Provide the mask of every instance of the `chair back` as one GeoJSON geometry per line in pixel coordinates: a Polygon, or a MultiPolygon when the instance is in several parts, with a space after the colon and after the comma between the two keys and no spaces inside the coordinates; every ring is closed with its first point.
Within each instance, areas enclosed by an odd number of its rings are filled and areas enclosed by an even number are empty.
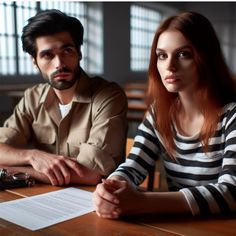
{"type": "MultiPolygon", "coordinates": [[[[155,177],[157,180],[155,182],[157,182],[157,186],[159,186],[159,177],[160,173],[155,173],[155,167],[151,170],[150,170],[147,180],[140,186],[145,186],[145,188],[149,191],[153,191],[155,177]],[[155,176],[156,175],[158,176],[155,176]]],[[[134,144],[134,139],[132,138],[127,138],[126,147],[126,157],[127,157],[130,151],[134,144]]]]}
{"type": "Polygon", "coordinates": [[[126,147],[126,157],[127,157],[134,143],[134,139],[132,138],[127,138],[126,147]]]}

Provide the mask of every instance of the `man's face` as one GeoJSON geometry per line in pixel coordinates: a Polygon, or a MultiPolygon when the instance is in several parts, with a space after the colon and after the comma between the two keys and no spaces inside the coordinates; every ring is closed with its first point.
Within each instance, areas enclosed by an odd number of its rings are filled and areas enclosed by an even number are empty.
{"type": "Polygon", "coordinates": [[[33,62],[38,68],[42,74],[43,78],[54,88],[59,90],[63,90],[68,89],[74,85],[78,78],[79,70],[79,62],[81,59],[81,54],[78,53],[75,45],[69,33],[67,32],[62,32],[51,35],[45,36],[41,36],[36,39],[36,44],[37,52],[36,59],[33,59],[33,62]]]}

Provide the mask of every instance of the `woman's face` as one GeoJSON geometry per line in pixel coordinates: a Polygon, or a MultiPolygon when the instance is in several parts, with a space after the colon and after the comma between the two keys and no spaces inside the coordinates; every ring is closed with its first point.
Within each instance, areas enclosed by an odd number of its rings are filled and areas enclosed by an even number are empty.
{"type": "Polygon", "coordinates": [[[196,55],[196,53],[191,45],[182,34],[178,31],[164,31],[159,37],[156,50],[157,56],[157,68],[161,77],[162,82],[166,89],[170,92],[188,92],[193,93],[197,86],[198,80],[197,66],[194,59],[196,55]]]}

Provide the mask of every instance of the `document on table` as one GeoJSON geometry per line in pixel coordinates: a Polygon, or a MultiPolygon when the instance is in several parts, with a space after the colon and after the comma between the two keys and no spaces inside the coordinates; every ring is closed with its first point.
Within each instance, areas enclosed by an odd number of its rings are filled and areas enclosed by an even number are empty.
{"type": "Polygon", "coordinates": [[[90,192],[70,187],[72,188],[68,188],[34,196],[16,200],[0,203],[0,218],[11,222],[31,230],[38,230],[57,223],[74,218],[93,211],[92,200],[92,193],[90,192]]]}

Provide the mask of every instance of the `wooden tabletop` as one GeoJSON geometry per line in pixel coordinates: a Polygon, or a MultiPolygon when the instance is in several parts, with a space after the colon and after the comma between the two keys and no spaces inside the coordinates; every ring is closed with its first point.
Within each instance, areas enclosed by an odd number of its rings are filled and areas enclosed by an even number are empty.
{"type": "Polygon", "coordinates": [[[236,214],[229,216],[218,216],[200,217],[196,217],[176,216],[164,216],[156,217],[145,216],[137,219],[137,222],[142,222],[142,224],[161,230],[179,235],[194,236],[236,236],[236,214]]]}
{"type": "MultiPolygon", "coordinates": [[[[139,223],[127,220],[111,220],[103,219],[97,216],[95,212],[93,212],[88,214],[71,219],[51,226],[37,231],[32,231],[4,220],[0,218],[0,236],[29,236],[33,235],[54,236],[70,236],[74,235],[89,236],[107,236],[112,235],[133,236],[137,235],[144,236],[174,236],[177,234],[166,232],[157,228],[153,228],[139,223]]],[[[48,185],[40,184],[36,184],[35,186],[27,188],[18,188],[6,190],[0,192],[0,202],[17,199],[19,198],[33,196],[39,194],[53,191],[63,189],[62,187],[55,187],[48,185]]],[[[79,186],[79,188],[89,191],[93,191],[94,187],[79,186]]]]}
{"type": "MultiPolygon", "coordinates": [[[[0,236],[10,235],[15,235],[19,236],[28,235],[40,235],[49,236],[53,235],[64,236],[76,235],[89,236],[114,236],[118,235],[127,236],[133,236],[137,235],[144,236],[154,235],[159,236],[172,236],[176,235],[197,236],[236,236],[236,214],[227,217],[223,216],[199,217],[169,216],[158,216],[150,215],[146,216],[124,217],[118,220],[108,220],[98,217],[95,212],[90,213],[40,230],[35,231],[31,231],[6,221],[0,219],[0,236]]],[[[17,199],[19,198],[33,196],[39,194],[62,189],[62,187],[54,187],[49,185],[37,184],[35,186],[27,188],[18,188],[4,191],[0,191],[0,202],[17,199]]],[[[95,187],[77,186],[72,186],[89,191],[93,191],[95,187]]]]}

